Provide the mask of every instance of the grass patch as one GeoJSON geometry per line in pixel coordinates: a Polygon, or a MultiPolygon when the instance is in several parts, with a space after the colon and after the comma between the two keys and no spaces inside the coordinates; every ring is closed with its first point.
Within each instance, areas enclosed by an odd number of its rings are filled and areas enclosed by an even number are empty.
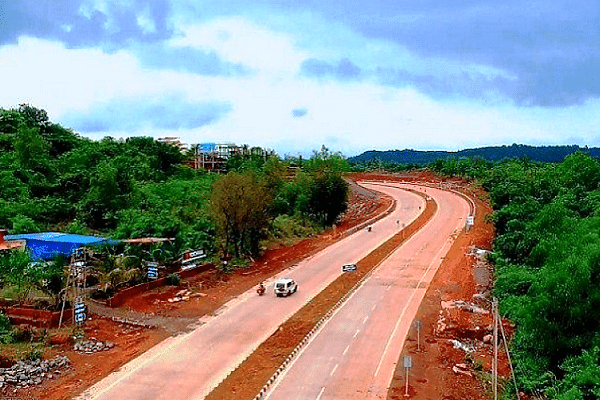
{"type": "Polygon", "coordinates": [[[4,344],[0,344],[0,352],[2,355],[15,362],[22,361],[29,361],[42,358],[45,352],[51,348],[50,346],[43,342],[16,342],[18,343],[4,344]]]}
{"type": "Polygon", "coordinates": [[[279,215],[272,223],[271,235],[266,243],[268,247],[279,244],[282,245],[291,245],[295,243],[300,239],[313,236],[323,231],[323,229],[317,224],[305,218],[298,216],[279,215]]]}

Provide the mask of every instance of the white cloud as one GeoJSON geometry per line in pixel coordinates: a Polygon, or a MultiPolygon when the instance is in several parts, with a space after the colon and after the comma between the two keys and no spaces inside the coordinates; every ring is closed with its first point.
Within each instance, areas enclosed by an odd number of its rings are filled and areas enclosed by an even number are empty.
{"type": "Polygon", "coordinates": [[[25,37],[21,37],[16,45],[0,47],[0,81],[3,89],[0,93],[0,103],[7,107],[13,106],[23,102],[28,102],[37,107],[46,109],[51,115],[58,116],[68,110],[88,107],[97,101],[106,100],[128,90],[138,71],[136,59],[123,52],[108,55],[94,49],[67,49],[60,43],[25,37]]]}
{"type": "Polygon", "coordinates": [[[190,103],[227,102],[233,108],[224,118],[198,129],[152,130],[143,127],[136,131],[123,132],[111,131],[112,136],[178,136],[186,143],[215,142],[233,142],[272,148],[281,154],[309,154],[324,144],[334,151],[340,150],[350,156],[372,149],[384,150],[409,148],[458,150],[467,147],[513,143],[540,144],[569,144],[566,138],[579,138],[579,145],[600,145],[594,137],[600,129],[600,101],[589,101],[583,105],[560,109],[536,108],[519,108],[501,98],[492,105],[481,105],[474,100],[436,101],[412,88],[390,88],[370,81],[354,82],[319,81],[300,76],[298,72],[302,61],[310,57],[330,59],[336,61],[348,51],[352,60],[364,68],[387,62],[391,65],[434,69],[440,74],[450,71],[482,74],[490,79],[500,76],[510,77],[504,72],[490,67],[416,57],[404,48],[381,40],[369,40],[340,28],[321,41],[311,42],[320,32],[304,33],[294,36],[292,32],[279,33],[238,17],[222,18],[183,28],[184,36],[170,42],[171,46],[191,47],[214,52],[223,60],[249,67],[252,72],[248,76],[211,77],[173,71],[142,68],[136,58],[125,50],[110,54],[94,49],[68,49],[60,43],[23,37],[14,45],[0,47],[0,105],[6,109],[25,102],[47,110],[52,120],[62,124],[61,116],[92,109],[108,102],[124,100],[168,98],[173,94],[190,103]],[[294,118],[291,112],[296,109],[308,110],[302,118],[294,118]],[[336,38],[343,39],[344,50],[336,44],[336,38]]]}
{"type": "Polygon", "coordinates": [[[295,73],[300,63],[307,57],[307,53],[299,49],[294,45],[293,38],[287,34],[273,32],[252,23],[240,17],[232,17],[228,18],[218,18],[199,25],[191,25],[180,28],[184,36],[172,40],[171,45],[176,46],[187,46],[204,50],[214,50],[225,60],[234,63],[241,63],[262,74],[284,74],[295,73]]]}

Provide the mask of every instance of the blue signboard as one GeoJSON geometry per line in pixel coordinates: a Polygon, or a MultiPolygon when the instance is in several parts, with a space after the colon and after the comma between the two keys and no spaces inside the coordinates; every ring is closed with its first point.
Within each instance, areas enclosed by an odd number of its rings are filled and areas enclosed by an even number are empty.
{"type": "Polygon", "coordinates": [[[79,302],[75,304],[74,309],[74,318],[76,323],[79,324],[83,323],[87,318],[86,313],[86,307],[84,303],[83,302],[79,302]]]}
{"type": "Polygon", "coordinates": [[[158,278],[158,264],[154,262],[148,262],[147,265],[148,269],[147,274],[148,279],[154,279],[158,278]]]}

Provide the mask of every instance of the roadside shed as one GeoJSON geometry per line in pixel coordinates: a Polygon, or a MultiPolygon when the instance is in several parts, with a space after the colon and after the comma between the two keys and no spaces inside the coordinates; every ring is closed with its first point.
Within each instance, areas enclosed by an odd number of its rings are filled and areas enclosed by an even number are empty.
{"type": "Polygon", "coordinates": [[[44,232],[42,233],[19,234],[13,235],[6,235],[6,240],[24,240],[26,244],[25,246],[30,253],[32,258],[38,260],[42,259],[45,260],[53,259],[56,255],[61,254],[66,257],[70,257],[74,249],[87,246],[116,245],[120,243],[119,241],[97,236],[90,236],[78,235],[56,232],[44,232]]]}

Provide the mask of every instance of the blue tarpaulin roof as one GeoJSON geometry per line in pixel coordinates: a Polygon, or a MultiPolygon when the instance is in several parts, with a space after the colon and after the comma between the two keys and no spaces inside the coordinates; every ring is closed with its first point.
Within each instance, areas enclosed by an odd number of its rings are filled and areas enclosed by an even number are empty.
{"type": "Polygon", "coordinates": [[[45,232],[41,233],[5,235],[6,240],[25,240],[27,248],[34,259],[51,259],[60,254],[69,257],[72,253],[74,249],[84,246],[111,245],[116,245],[120,243],[119,241],[97,236],[90,236],[78,235],[56,232],[45,232]]]}

